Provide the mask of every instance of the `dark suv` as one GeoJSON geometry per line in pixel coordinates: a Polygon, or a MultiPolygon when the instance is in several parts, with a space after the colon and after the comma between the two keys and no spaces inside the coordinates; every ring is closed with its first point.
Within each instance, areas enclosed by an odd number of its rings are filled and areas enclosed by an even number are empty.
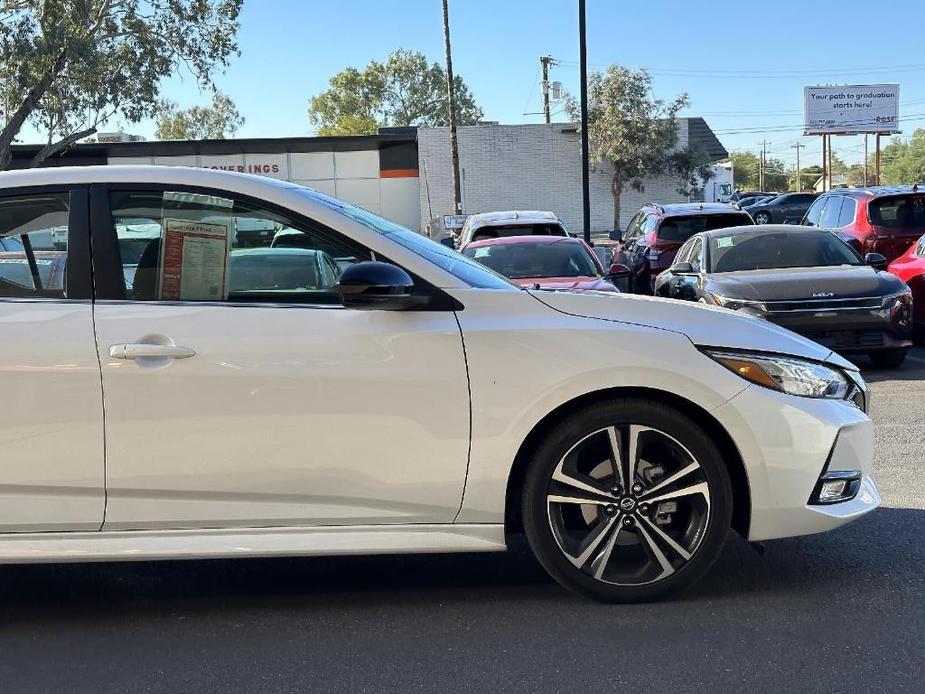
{"type": "Polygon", "coordinates": [[[653,294],[655,277],[664,270],[670,267],[679,248],[694,234],[715,229],[754,224],[752,217],[746,212],[726,204],[714,203],[687,203],[662,205],[647,202],[630,222],[625,233],[613,232],[610,237],[619,242],[614,257],[614,262],[619,262],[630,268],[629,291],[642,294],[653,294]]]}
{"type": "Polygon", "coordinates": [[[748,207],[748,211],[757,224],[783,224],[789,222],[798,223],[804,216],[817,197],[817,193],[796,193],[783,194],[769,200],[748,207]]]}
{"type": "Polygon", "coordinates": [[[900,186],[833,190],[820,196],[807,212],[802,225],[822,227],[834,231],[863,256],[868,253],[880,253],[890,262],[905,252],[925,231],[925,190],[921,190],[916,186],[900,186]]]}

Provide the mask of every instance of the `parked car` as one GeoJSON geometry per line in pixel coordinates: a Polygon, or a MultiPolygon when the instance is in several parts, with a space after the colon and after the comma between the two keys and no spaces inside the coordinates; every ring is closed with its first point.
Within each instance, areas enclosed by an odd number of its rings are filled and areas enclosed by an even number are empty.
{"type": "Polygon", "coordinates": [[[0,562],[101,561],[188,558],[505,550],[507,534],[523,531],[542,565],[560,582],[583,595],[610,601],[650,600],[679,589],[702,577],[722,551],[731,525],[753,541],[825,531],[859,518],[880,504],[872,467],[872,424],[866,414],[867,388],[855,367],[828,349],[768,322],[693,304],[595,292],[535,291],[519,287],[467,257],[358,207],[288,182],[215,170],[137,165],[44,168],[0,173],[0,237],[26,238],[46,228],[49,195],[62,202],[69,238],[66,281],[52,301],[0,301],[1,385],[7,402],[0,447],[0,562]],[[241,219],[268,220],[340,248],[335,255],[356,258],[326,294],[264,276],[236,281],[232,292],[222,280],[235,259],[291,252],[250,236],[242,249],[231,231],[241,219]],[[163,278],[150,295],[126,284],[118,246],[128,220],[161,226],[160,237],[141,251],[136,276],[161,244],[153,273],[163,278]]]}
{"type": "Polygon", "coordinates": [[[656,274],[671,266],[677,251],[693,234],[706,230],[754,223],[748,213],[725,204],[711,203],[689,203],[662,205],[650,203],[642,207],[630,223],[625,234],[612,233],[611,238],[617,241],[618,247],[613,260],[630,268],[629,289],[632,293],[653,294],[656,274]]]}
{"type": "Polygon", "coordinates": [[[744,201],[755,198],[766,197],[773,197],[778,195],[781,193],[769,191],[746,191],[744,192],[734,193],[731,198],[731,202],[737,202],[742,206],[744,201]]]}
{"type": "Polygon", "coordinates": [[[802,221],[802,225],[822,227],[833,230],[850,244],[859,254],[878,253],[891,262],[904,253],[925,231],[925,193],[916,186],[899,186],[833,190],[820,196],[810,208],[802,221]]]}
{"type": "Polygon", "coordinates": [[[672,268],[658,276],[656,284],[656,295],[701,302],[741,311],[791,329],[843,355],[867,354],[876,366],[894,369],[902,363],[911,344],[912,314],[912,294],[902,281],[886,272],[883,257],[872,253],[865,260],[834,234],[823,229],[811,230],[783,225],[764,225],[759,227],[741,227],[705,232],[692,237],[679,252],[672,268]]]}
{"type": "Polygon", "coordinates": [[[925,338],[925,234],[902,255],[889,264],[888,270],[906,283],[912,291],[914,316],[914,337],[918,340],[925,338]]]}
{"type": "Polygon", "coordinates": [[[557,237],[517,236],[472,242],[460,250],[464,255],[510,279],[519,286],[567,290],[591,290],[609,292],[619,292],[613,281],[619,276],[628,275],[628,269],[619,264],[606,270],[588,245],[582,239],[557,237]]]}
{"type": "Polygon", "coordinates": [[[769,201],[778,196],[776,195],[759,195],[757,196],[744,198],[741,202],[737,203],[740,209],[744,209],[746,210],[753,206],[769,201]]]}
{"type": "Polygon", "coordinates": [[[546,211],[505,211],[501,212],[489,212],[470,215],[466,220],[460,232],[459,243],[460,248],[473,241],[511,236],[536,235],[569,236],[563,224],[554,213],[546,211]]]}
{"type": "Polygon", "coordinates": [[[767,200],[761,201],[748,207],[748,211],[752,216],[756,224],[781,224],[789,222],[799,223],[803,218],[810,207],[818,196],[817,193],[786,193],[767,200]]]}

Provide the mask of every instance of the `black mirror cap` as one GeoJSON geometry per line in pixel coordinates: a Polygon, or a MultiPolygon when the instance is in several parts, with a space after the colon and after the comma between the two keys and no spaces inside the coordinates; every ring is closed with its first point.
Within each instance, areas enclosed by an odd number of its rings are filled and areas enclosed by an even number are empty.
{"type": "Polygon", "coordinates": [[[620,230],[611,230],[608,235],[609,239],[613,241],[618,241],[618,242],[623,240],[623,232],[620,230]]]}
{"type": "Polygon", "coordinates": [[[375,261],[368,261],[354,264],[344,270],[337,283],[337,291],[344,306],[348,308],[372,310],[404,310],[419,304],[418,298],[412,295],[414,284],[412,278],[401,268],[393,264],[375,261]]]}
{"type": "Polygon", "coordinates": [[[674,263],[669,269],[670,274],[692,274],[694,271],[691,262],[680,262],[674,263]]]}
{"type": "Polygon", "coordinates": [[[865,263],[877,270],[886,270],[888,265],[888,261],[882,254],[876,253],[868,253],[864,255],[865,263]]]}

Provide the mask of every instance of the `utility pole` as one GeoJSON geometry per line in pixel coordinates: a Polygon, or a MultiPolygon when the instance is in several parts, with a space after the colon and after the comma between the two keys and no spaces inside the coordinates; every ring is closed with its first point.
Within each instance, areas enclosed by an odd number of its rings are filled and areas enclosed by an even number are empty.
{"type": "Polygon", "coordinates": [[[540,56],[542,71],[542,81],[541,85],[543,98],[543,109],[546,125],[551,123],[549,84],[549,70],[550,66],[555,64],[555,60],[550,55],[540,56]]]}
{"type": "Polygon", "coordinates": [[[767,163],[767,149],[768,141],[762,141],[762,147],[759,165],[759,189],[764,192],[765,189],[765,170],[767,163]]]}
{"type": "Polygon", "coordinates": [[[590,200],[589,177],[589,147],[588,124],[587,63],[586,28],[586,0],[579,0],[580,83],[581,136],[582,172],[582,202],[584,233],[584,240],[590,244],[590,200]]]}
{"type": "Polygon", "coordinates": [[[458,145],[456,125],[456,112],[454,86],[454,80],[452,66],[450,33],[448,11],[448,0],[442,0],[443,19],[445,43],[446,65],[448,101],[448,109],[451,157],[452,161],[454,196],[454,215],[462,214],[458,145]]]}
{"type": "Polygon", "coordinates": [[[800,149],[805,147],[806,145],[798,143],[791,147],[796,150],[796,165],[797,175],[796,188],[796,192],[801,192],[802,190],[801,170],[800,165],[800,149]]]}
{"type": "Polygon", "coordinates": [[[865,133],[864,138],[864,187],[867,187],[869,185],[868,172],[868,135],[869,134],[865,133]]]}

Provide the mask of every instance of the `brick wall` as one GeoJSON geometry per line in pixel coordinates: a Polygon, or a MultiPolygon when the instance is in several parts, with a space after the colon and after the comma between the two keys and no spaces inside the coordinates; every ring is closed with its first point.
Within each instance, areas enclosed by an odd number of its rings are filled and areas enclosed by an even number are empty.
{"type": "MultiPolygon", "coordinates": [[[[582,227],[580,146],[578,135],[571,124],[553,124],[497,125],[470,126],[458,128],[463,213],[474,213],[498,210],[527,209],[551,210],[561,218],[570,231],[580,232],[582,227]]],[[[453,212],[452,179],[448,128],[418,128],[418,146],[422,226],[453,212]]],[[[621,202],[621,229],[645,201],[682,202],[687,200],[677,193],[677,179],[665,177],[646,181],[643,193],[625,189],[621,202]]],[[[591,222],[593,233],[613,229],[613,206],[608,173],[591,171],[591,222]]],[[[688,141],[687,120],[679,121],[679,146],[684,147],[688,141]]]]}

